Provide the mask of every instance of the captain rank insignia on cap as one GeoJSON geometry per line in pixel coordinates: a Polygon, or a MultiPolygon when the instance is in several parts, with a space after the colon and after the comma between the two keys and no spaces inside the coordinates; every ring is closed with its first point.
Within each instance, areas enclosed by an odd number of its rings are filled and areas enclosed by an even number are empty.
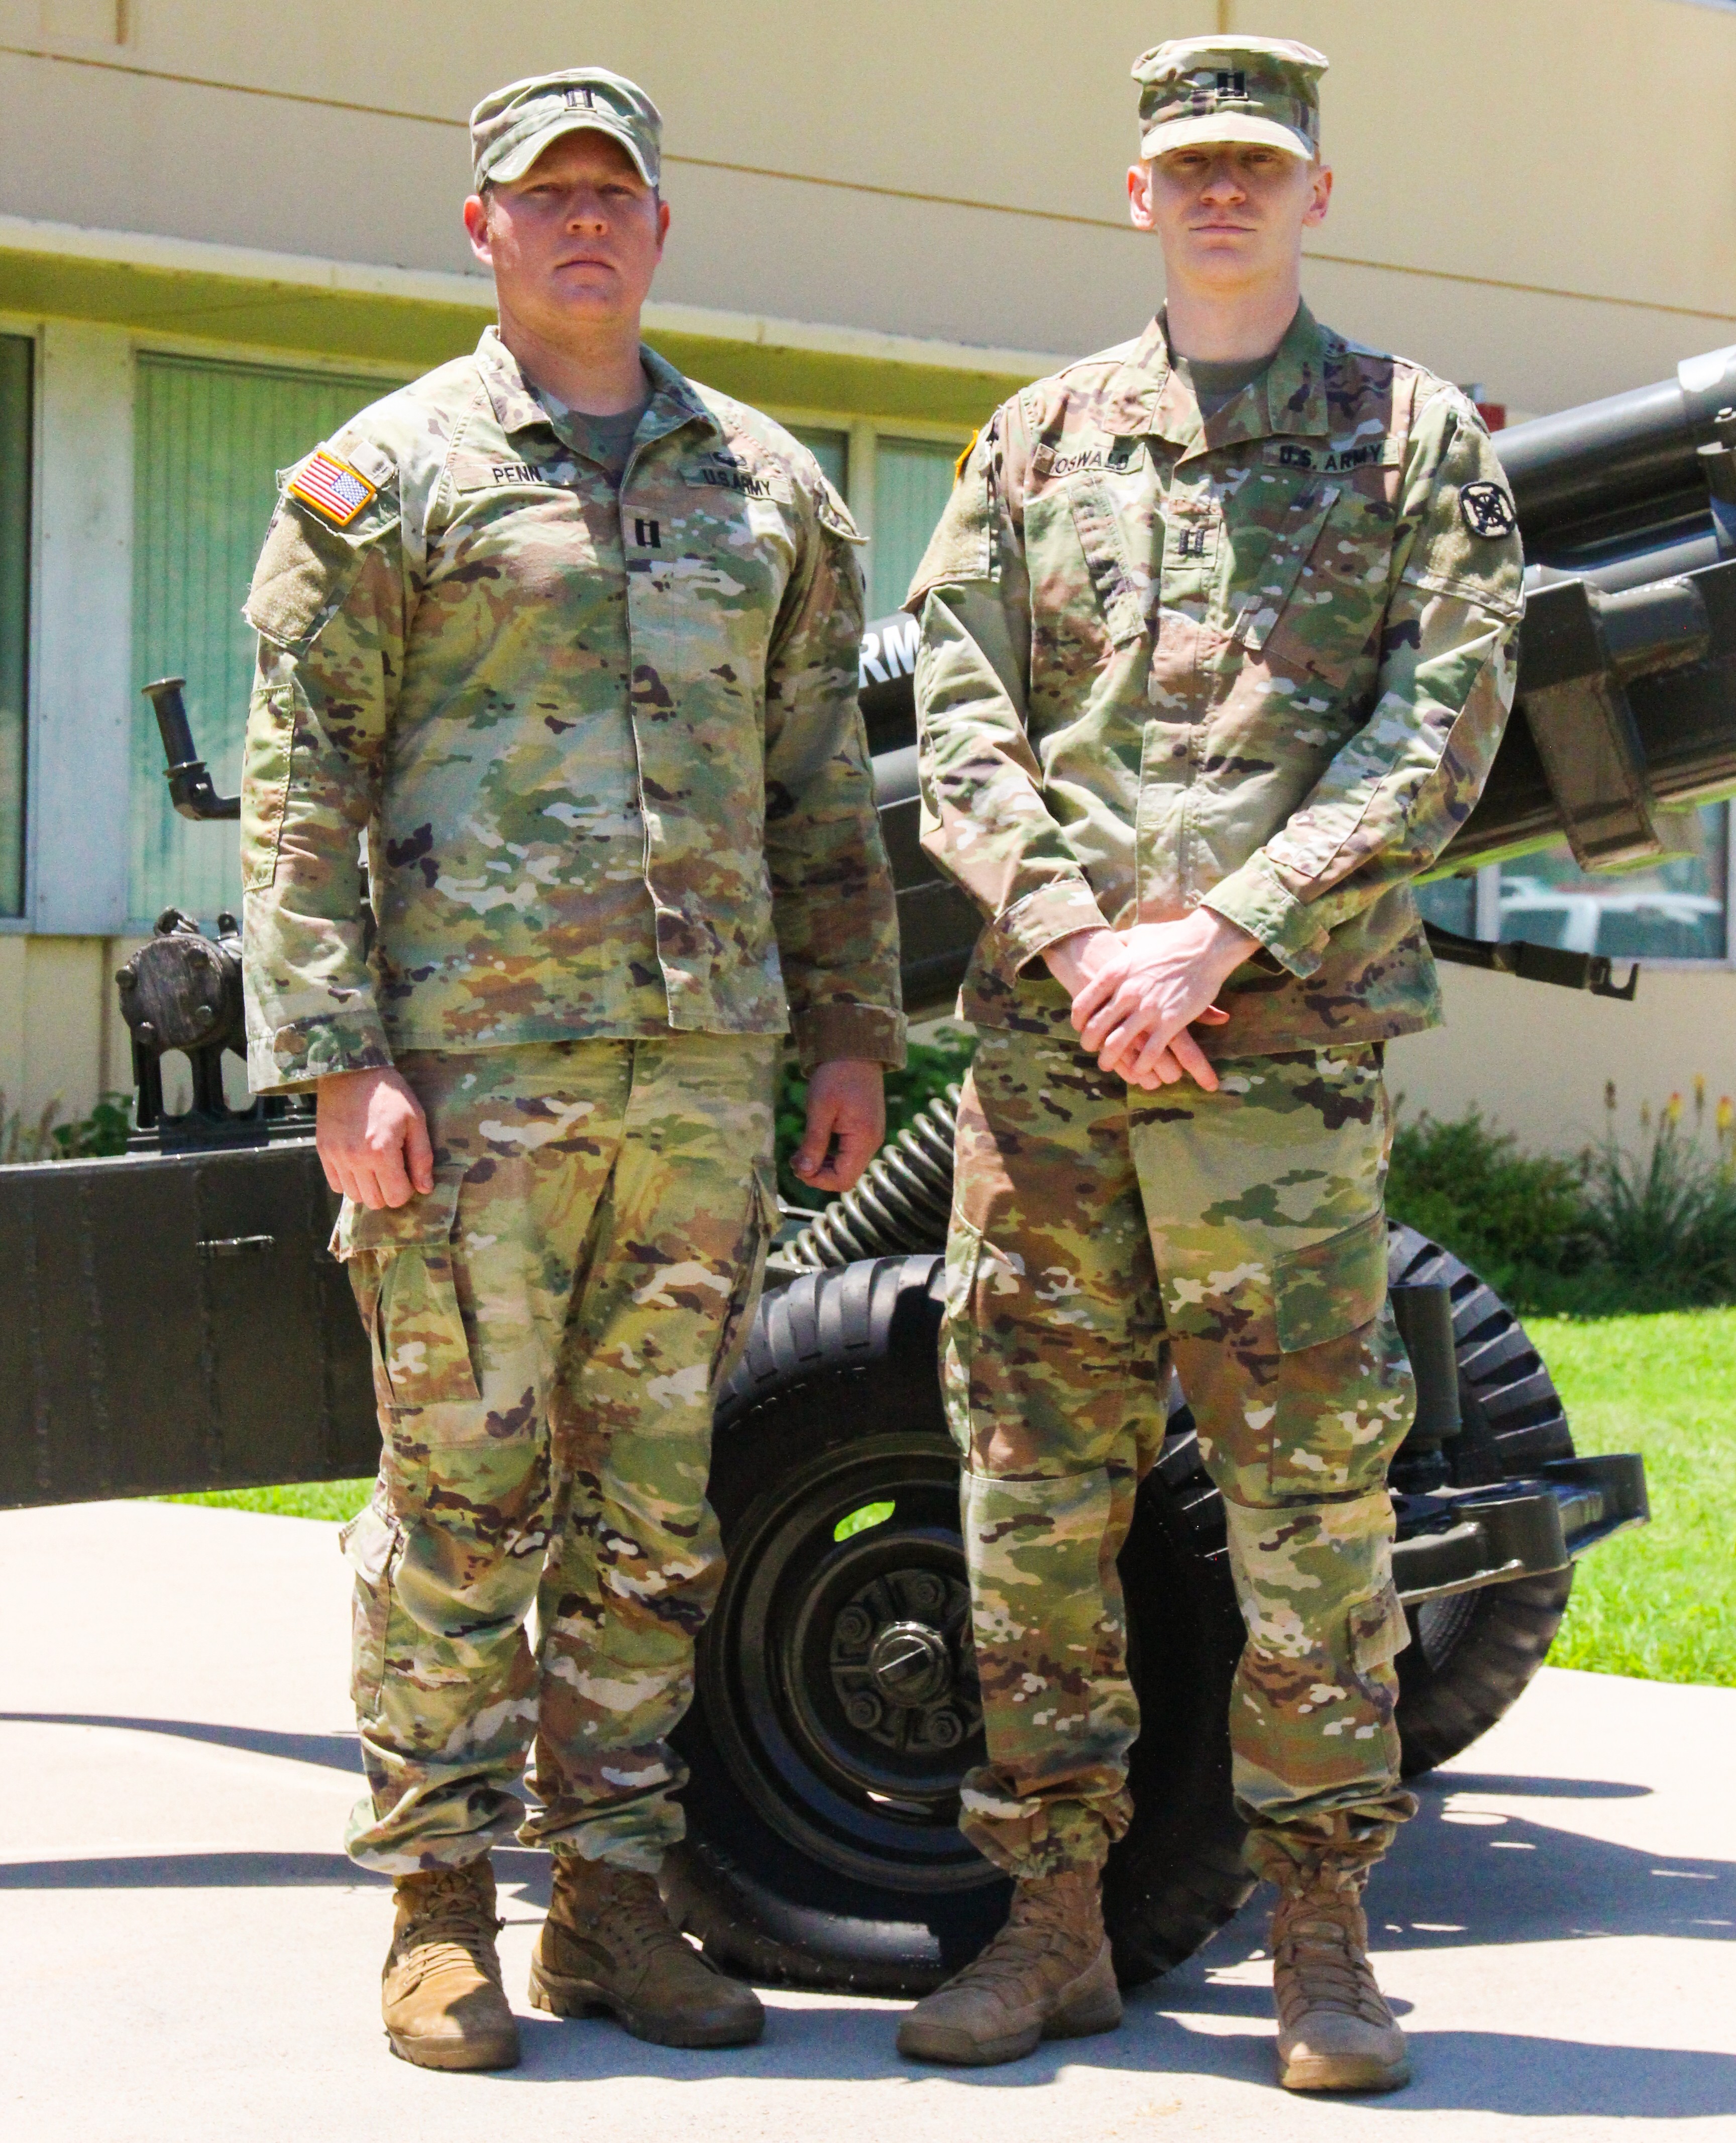
{"type": "Polygon", "coordinates": [[[1501,487],[1493,482],[1480,480],[1464,486],[1460,495],[1461,515],[1471,532],[1481,537],[1493,538],[1511,535],[1518,525],[1511,501],[1501,487]]]}
{"type": "Polygon", "coordinates": [[[340,528],[349,526],[377,496],[377,488],[352,467],[321,448],[310,456],[290,478],[286,490],[331,524],[340,528]]]}

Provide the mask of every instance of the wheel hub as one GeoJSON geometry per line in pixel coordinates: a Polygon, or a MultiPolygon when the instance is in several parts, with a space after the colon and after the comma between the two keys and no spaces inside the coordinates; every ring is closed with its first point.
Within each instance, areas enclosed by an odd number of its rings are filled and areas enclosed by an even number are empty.
{"type": "Polygon", "coordinates": [[[920,1622],[900,1621],[888,1626],[876,1636],[869,1652],[868,1666],[878,1692],[893,1705],[923,1710],[948,1695],[953,1681],[953,1664],[945,1637],[940,1632],[920,1622]]]}
{"type": "Polygon", "coordinates": [[[856,1591],[838,1611],[831,1630],[828,1663],[833,1689],[849,1725],[885,1749],[910,1754],[953,1750],[981,1725],[981,1710],[968,1648],[968,1589],[961,1581],[931,1569],[917,1567],[886,1570],[856,1591]]]}

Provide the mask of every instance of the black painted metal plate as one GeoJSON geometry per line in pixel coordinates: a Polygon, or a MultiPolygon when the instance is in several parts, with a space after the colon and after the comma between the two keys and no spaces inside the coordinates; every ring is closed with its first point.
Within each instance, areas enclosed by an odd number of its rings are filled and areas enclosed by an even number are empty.
{"type": "Polygon", "coordinates": [[[0,1168],[0,1507],[365,1476],[377,1467],[379,1439],[367,1350],[344,1271],[325,1250],[335,1211],[310,1140],[255,1149],[0,1168]]]}

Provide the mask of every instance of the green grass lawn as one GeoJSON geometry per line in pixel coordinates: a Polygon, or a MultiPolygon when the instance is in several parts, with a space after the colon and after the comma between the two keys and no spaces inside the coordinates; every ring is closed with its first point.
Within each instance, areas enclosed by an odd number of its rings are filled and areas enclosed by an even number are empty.
{"type": "Polygon", "coordinates": [[[1586,1319],[1528,1318],[1525,1325],[1560,1390],[1580,1451],[1638,1450],[1645,1460],[1654,1521],[1594,1550],[1580,1564],[1568,1615],[1550,1655],[1550,1664],[1663,1680],[1736,1686],[1736,1308],[1586,1319]]]}
{"type": "MultiPolygon", "coordinates": [[[[1526,1325],[1561,1391],[1580,1451],[1639,1450],[1646,1462],[1654,1522],[1592,1552],[1580,1566],[1568,1616],[1550,1655],[1552,1664],[1659,1680],[1736,1686],[1736,1308],[1582,1319],[1531,1317],[1526,1325]]],[[[371,1483],[352,1481],[213,1493],[173,1499],[331,1521],[345,1521],[365,1504],[371,1483]]]]}
{"type": "Polygon", "coordinates": [[[162,1501],[232,1508],[345,1523],[365,1505],[373,1486],[372,1480],[348,1480],[173,1496],[162,1501]]]}

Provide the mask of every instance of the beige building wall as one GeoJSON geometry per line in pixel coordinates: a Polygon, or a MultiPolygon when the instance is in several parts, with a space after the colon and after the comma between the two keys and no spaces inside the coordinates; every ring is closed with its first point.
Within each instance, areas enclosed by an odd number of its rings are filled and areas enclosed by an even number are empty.
{"type": "Polygon", "coordinates": [[[1720,1096],[1736,1096],[1736,979],[1725,969],[1643,968],[1638,997],[1630,1004],[1462,968],[1442,969],[1448,1021],[1441,1028],[1390,1044],[1386,1074],[1405,1121],[1426,1111],[1443,1121],[1474,1107],[1530,1151],[1574,1154],[1614,1133],[1630,1149],[1646,1144],[1643,1111],[1654,1121],[1674,1093],[1692,1111],[1696,1078],[1704,1080],[1709,1122],[1720,1096]],[[1606,1110],[1606,1086],[1614,1083],[1616,1106],[1606,1110]]]}
{"type": "MultiPolygon", "coordinates": [[[[643,79],[665,109],[674,230],[652,324],[653,339],[692,372],[782,410],[911,426],[963,435],[1022,376],[1137,332],[1162,294],[1155,247],[1126,228],[1122,173],[1135,145],[1129,62],[1159,38],[1220,27],[1306,37],[1329,53],[1324,136],[1338,178],[1332,217],[1311,241],[1305,289],[1319,314],[1361,339],[1402,350],[1520,413],[1544,412],[1669,374],[1679,358],[1736,339],[1736,8],[1691,0],[1092,0],[880,1],[871,8],[691,0],[679,11],[538,0],[484,11],[450,0],[301,0],[290,11],[244,0],[0,0],[0,321],[40,337],[45,359],[33,735],[34,914],[0,928],[0,1085],[31,1108],[59,1091],[74,1113],[126,1073],[108,1010],[124,913],[78,891],[117,839],[115,788],[93,777],[127,727],[131,364],[137,349],[163,346],[417,369],[470,344],[490,303],[459,229],[469,105],[503,78],[599,59],[643,79]]],[[[1473,1097],[1536,1143],[1573,1144],[1600,1124],[1605,1078],[1637,1093],[1630,1037],[1644,1031],[1661,1093],[1699,1069],[1723,1091],[1736,974],[1648,975],[1638,1011],[1462,973],[1446,978],[1453,1027],[1394,1052],[1411,1103],[1446,1112],[1473,1097]],[[1515,1023],[1535,1039],[1523,1059],[1508,1046],[1515,1023]]]]}

